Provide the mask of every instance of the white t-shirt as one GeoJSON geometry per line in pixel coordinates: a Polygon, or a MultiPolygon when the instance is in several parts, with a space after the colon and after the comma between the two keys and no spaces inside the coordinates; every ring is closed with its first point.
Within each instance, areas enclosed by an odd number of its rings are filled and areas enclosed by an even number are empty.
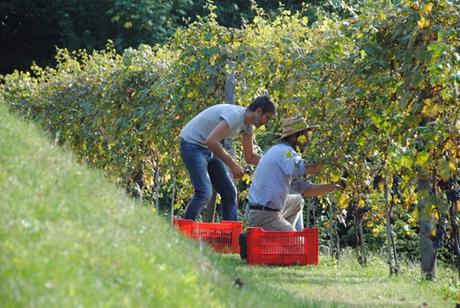
{"type": "Polygon", "coordinates": [[[306,175],[305,162],[297,152],[287,143],[282,142],[271,147],[262,157],[255,170],[249,190],[248,197],[250,203],[257,204],[270,207],[269,208],[283,210],[287,195],[292,191],[296,193],[302,193],[311,183],[311,181],[301,178],[306,175]]]}
{"type": "Polygon", "coordinates": [[[244,123],[245,111],[244,107],[227,104],[219,104],[210,107],[202,111],[184,126],[180,133],[180,137],[184,139],[185,141],[197,144],[206,147],[205,142],[211,131],[223,120],[229,125],[230,131],[226,138],[233,138],[242,133],[249,133],[253,131],[253,125],[247,124],[244,123]]]}

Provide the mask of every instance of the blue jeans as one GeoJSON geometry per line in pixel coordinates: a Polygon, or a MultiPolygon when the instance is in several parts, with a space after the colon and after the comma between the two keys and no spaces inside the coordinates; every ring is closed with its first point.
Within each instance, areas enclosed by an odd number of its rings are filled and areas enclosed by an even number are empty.
{"type": "Polygon", "coordinates": [[[296,231],[302,231],[304,229],[303,212],[303,208],[302,210],[299,214],[299,216],[296,222],[295,223],[295,227],[296,231]]]}
{"type": "Polygon", "coordinates": [[[212,196],[212,186],[221,197],[222,215],[223,220],[237,220],[237,207],[236,198],[237,192],[234,184],[224,163],[212,153],[209,149],[199,145],[185,141],[181,138],[179,149],[183,161],[188,171],[195,193],[193,197],[187,205],[184,218],[189,219],[197,220],[202,210],[210,200],[212,196]]]}

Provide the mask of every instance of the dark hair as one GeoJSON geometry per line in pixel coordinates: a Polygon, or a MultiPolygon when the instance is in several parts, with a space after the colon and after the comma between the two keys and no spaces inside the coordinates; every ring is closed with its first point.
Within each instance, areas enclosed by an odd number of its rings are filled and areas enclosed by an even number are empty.
{"type": "Polygon", "coordinates": [[[271,97],[267,95],[263,95],[258,97],[253,100],[251,104],[246,108],[251,111],[255,111],[259,108],[262,108],[263,113],[271,113],[276,114],[276,110],[274,101],[271,97]]]}

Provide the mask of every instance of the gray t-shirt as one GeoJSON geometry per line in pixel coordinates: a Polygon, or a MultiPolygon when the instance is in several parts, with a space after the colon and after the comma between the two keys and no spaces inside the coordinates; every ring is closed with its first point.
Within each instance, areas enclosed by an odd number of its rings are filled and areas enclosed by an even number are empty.
{"type": "Polygon", "coordinates": [[[210,107],[202,111],[184,126],[180,133],[180,137],[184,139],[185,141],[201,145],[206,147],[205,142],[211,131],[217,126],[220,121],[224,120],[229,125],[230,131],[226,138],[233,138],[242,133],[251,133],[253,130],[253,125],[246,124],[244,123],[245,111],[244,107],[227,104],[219,104],[210,107]]]}

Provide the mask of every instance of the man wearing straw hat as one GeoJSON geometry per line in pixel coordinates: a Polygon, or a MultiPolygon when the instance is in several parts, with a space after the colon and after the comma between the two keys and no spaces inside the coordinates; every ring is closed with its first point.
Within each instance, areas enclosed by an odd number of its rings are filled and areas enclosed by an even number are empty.
{"type": "Polygon", "coordinates": [[[249,202],[247,217],[251,227],[261,227],[266,230],[281,231],[296,231],[295,223],[301,216],[304,201],[302,196],[319,196],[333,191],[341,187],[333,183],[327,184],[314,184],[302,177],[308,174],[316,173],[322,168],[322,164],[308,165],[295,150],[298,146],[303,150],[308,144],[310,131],[320,126],[309,126],[301,115],[283,120],[282,136],[274,141],[275,145],[270,148],[261,159],[254,173],[248,196],[249,202]],[[290,190],[297,193],[291,195],[290,190]]]}

